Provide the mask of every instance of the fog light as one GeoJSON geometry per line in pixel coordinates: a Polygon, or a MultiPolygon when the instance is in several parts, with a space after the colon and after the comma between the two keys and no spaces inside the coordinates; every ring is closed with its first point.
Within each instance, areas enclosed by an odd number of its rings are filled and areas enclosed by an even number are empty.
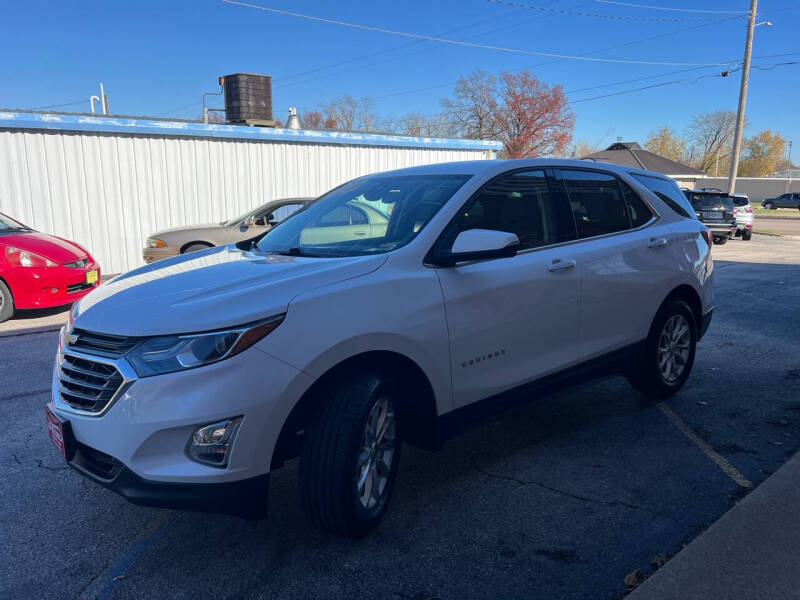
{"type": "Polygon", "coordinates": [[[191,438],[188,450],[189,457],[195,461],[217,467],[223,468],[228,465],[230,450],[243,417],[237,417],[206,425],[196,429],[191,438]]]}

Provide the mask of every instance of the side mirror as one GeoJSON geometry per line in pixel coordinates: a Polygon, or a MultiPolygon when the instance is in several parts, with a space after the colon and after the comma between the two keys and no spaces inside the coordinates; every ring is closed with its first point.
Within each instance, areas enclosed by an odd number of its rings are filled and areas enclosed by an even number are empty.
{"type": "Polygon", "coordinates": [[[514,256],[518,251],[520,243],[516,234],[498,231],[481,229],[471,229],[460,233],[456,238],[450,251],[434,255],[434,261],[437,265],[452,266],[459,262],[494,259],[514,256]]]}

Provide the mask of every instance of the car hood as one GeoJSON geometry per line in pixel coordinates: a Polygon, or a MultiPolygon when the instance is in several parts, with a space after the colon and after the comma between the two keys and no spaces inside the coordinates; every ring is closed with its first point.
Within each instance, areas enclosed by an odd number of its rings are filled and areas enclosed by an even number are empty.
{"type": "Polygon", "coordinates": [[[310,258],[248,252],[229,245],[167,259],[139,268],[105,283],[81,300],[75,310],[74,326],[83,329],[117,335],[140,336],[198,332],[240,325],[285,312],[291,300],[300,293],[372,272],[386,261],[385,255],[333,258],[310,258]]]}
{"type": "Polygon", "coordinates": [[[71,262],[77,259],[87,256],[87,252],[76,244],[58,237],[40,232],[26,232],[0,235],[0,245],[7,246],[13,246],[22,250],[30,251],[60,264],[71,262]]]}

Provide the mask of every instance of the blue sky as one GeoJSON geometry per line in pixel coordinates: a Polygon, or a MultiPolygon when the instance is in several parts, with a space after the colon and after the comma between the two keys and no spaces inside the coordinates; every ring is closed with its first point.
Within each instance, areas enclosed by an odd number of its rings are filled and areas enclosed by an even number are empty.
{"type": "MultiPolygon", "coordinates": [[[[491,72],[527,67],[543,81],[563,85],[571,101],[658,83],[720,73],[723,67],[710,67],[585,91],[576,90],[692,68],[688,66],[647,65],[563,60],[405,38],[280,15],[212,0],[60,1],[28,0],[6,4],[3,10],[6,25],[0,44],[3,58],[0,107],[29,108],[86,100],[62,110],[88,110],[88,98],[103,80],[113,113],[197,118],[201,113],[201,93],[216,90],[217,76],[233,72],[255,72],[273,75],[275,115],[284,119],[289,105],[308,110],[336,96],[373,97],[377,113],[398,116],[408,112],[436,113],[457,78],[479,67],[491,72]]],[[[741,60],[745,30],[745,19],[709,23],[730,14],[652,10],[593,0],[520,0],[530,5],[646,19],[640,20],[556,14],[481,0],[407,0],[403,2],[296,0],[243,0],[254,4],[337,20],[514,49],[625,60],[680,63],[715,63],[741,60]]],[[[619,137],[643,142],[648,132],[665,123],[683,131],[694,113],[737,107],[739,73],[726,78],[704,77],[691,84],[684,83],[574,104],[576,139],[604,145],[619,137]]],[[[751,132],[769,128],[800,143],[800,64],[752,71],[747,111],[751,132]]],[[[800,61],[800,11],[795,0],[760,0],[760,20],[769,19],[774,26],[756,28],[753,56],[796,53],[785,57],[754,58],[753,65],[769,66],[782,61],[800,61]]],[[[747,11],[748,0],[629,0],[633,4],[711,11],[747,11]]]]}

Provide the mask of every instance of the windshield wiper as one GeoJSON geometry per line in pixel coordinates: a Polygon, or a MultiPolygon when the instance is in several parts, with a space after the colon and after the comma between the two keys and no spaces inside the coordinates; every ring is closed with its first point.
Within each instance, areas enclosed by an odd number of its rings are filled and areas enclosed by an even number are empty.
{"type": "Polygon", "coordinates": [[[298,247],[293,247],[288,250],[273,251],[274,255],[275,254],[286,256],[305,257],[325,257],[325,255],[320,255],[306,252],[298,247]]]}

